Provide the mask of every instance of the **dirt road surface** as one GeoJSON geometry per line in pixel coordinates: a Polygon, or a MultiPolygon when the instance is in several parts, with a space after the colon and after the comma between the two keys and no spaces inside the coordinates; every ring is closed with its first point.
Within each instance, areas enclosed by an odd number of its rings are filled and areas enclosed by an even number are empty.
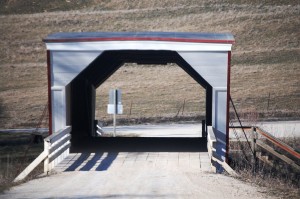
{"type": "MultiPolygon", "coordinates": [[[[202,137],[202,128],[201,123],[197,123],[183,124],[164,124],[146,125],[124,126],[117,126],[117,136],[130,136],[134,135],[140,137],[202,137]]],[[[243,125],[256,126],[260,127],[264,129],[268,132],[277,137],[300,137],[300,121],[294,120],[296,121],[280,121],[260,122],[249,124],[244,122],[243,125]]],[[[113,130],[112,125],[107,127],[103,127],[104,132],[112,134],[113,130]]],[[[231,138],[235,138],[235,135],[233,133],[229,133],[231,138]]],[[[239,123],[234,123],[235,126],[239,126],[239,123]]]]}
{"type": "Polygon", "coordinates": [[[49,176],[33,180],[24,184],[15,187],[1,195],[2,199],[21,198],[116,198],[174,198],[217,199],[222,198],[226,199],[271,198],[265,194],[265,190],[251,185],[234,178],[220,174],[215,174],[209,171],[209,160],[206,152],[167,152],[129,153],[124,152],[120,153],[84,154],[72,154],[62,163],[56,169],[56,173],[49,176]]]}

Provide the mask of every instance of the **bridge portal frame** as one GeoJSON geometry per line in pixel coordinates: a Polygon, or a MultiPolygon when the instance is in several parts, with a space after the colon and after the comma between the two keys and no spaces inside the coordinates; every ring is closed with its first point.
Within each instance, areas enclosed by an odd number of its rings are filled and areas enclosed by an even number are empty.
{"type": "Polygon", "coordinates": [[[169,62],[176,63],[182,68],[203,87],[206,89],[206,108],[207,124],[212,126],[216,135],[217,143],[216,149],[219,156],[224,160],[228,161],[229,125],[230,70],[231,54],[231,48],[235,38],[229,33],[193,33],[159,32],[91,32],[87,33],[55,33],[50,35],[44,39],[47,49],[48,85],[49,113],[49,133],[52,134],[65,127],[70,125],[76,130],[77,115],[83,112],[88,112],[89,108],[80,110],[74,109],[75,99],[85,92],[84,96],[88,96],[91,108],[93,105],[93,100],[94,90],[119,68],[124,62],[149,63],[160,64],[169,62]],[[102,78],[95,78],[96,74],[101,74],[102,78]]]}

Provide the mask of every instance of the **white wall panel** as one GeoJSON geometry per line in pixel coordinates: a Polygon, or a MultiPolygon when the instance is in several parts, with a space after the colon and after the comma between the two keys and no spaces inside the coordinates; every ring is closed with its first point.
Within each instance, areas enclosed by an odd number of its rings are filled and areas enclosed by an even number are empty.
{"type": "Polygon", "coordinates": [[[200,75],[209,83],[210,83],[210,85],[214,87],[227,86],[227,77],[221,76],[216,76],[218,75],[213,76],[207,75],[202,75],[204,76],[200,75]]]}
{"type": "Polygon", "coordinates": [[[65,86],[71,82],[79,73],[54,73],[53,79],[52,81],[52,85],[55,86],[65,86]]]}
{"type": "Polygon", "coordinates": [[[53,87],[51,88],[52,98],[52,123],[53,131],[54,133],[63,128],[66,126],[66,109],[65,96],[65,92],[64,87],[53,87]]]}
{"type": "Polygon", "coordinates": [[[51,54],[52,68],[52,85],[55,86],[65,86],[71,81],[83,70],[94,60],[103,52],[101,51],[97,51],[83,52],[79,51],[77,52],[69,51],[63,52],[65,51],[52,51],[51,54]]]}
{"type": "Polygon", "coordinates": [[[228,88],[225,87],[221,88],[213,88],[213,105],[212,116],[213,114],[212,120],[213,118],[212,124],[217,141],[216,150],[217,154],[224,160],[225,160],[226,146],[226,131],[227,103],[227,89],[228,88]]]}
{"type": "Polygon", "coordinates": [[[77,73],[81,71],[88,65],[97,57],[101,54],[101,51],[91,52],[83,52],[59,51],[52,51],[53,73],[77,73]]]}
{"type": "Polygon", "coordinates": [[[227,92],[225,88],[223,89],[213,89],[214,91],[213,96],[214,102],[213,106],[215,106],[215,111],[214,120],[215,120],[214,124],[216,125],[213,127],[222,132],[226,132],[226,125],[227,107],[227,92]]]}
{"type": "Polygon", "coordinates": [[[227,85],[227,74],[228,56],[228,52],[179,52],[183,59],[185,59],[194,69],[196,71],[212,86],[215,87],[226,87],[227,85]]]}

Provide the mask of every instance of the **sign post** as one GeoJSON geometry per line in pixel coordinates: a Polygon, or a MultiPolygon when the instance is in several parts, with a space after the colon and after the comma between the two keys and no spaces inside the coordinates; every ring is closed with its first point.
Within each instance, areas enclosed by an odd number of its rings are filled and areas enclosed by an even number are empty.
{"type": "Polygon", "coordinates": [[[113,116],[113,121],[114,131],[113,136],[116,137],[116,115],[118,111],[117,103],[118,99],[118,90],[114,90],[114,110],[115,108],[113,116]]]}
{"type": "Polygon", "coordinates": [[[121,90],[115,89],[111,89],[109,92],[109,101],[108,108],[107,110],[108,114],[113,114],[113,125],[114,127],[113,136],[116,137],[116,115],[118,114],[122,114],[123,112],[123,106],[121,102],[121,90]]]}

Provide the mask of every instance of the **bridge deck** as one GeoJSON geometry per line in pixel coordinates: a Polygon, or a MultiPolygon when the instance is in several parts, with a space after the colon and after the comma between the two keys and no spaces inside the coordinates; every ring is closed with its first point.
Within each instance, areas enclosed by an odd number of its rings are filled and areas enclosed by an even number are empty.
{"type": "Polygon", "coordinates": [[[118,170],[122,168],[136,168],[140,167],[147,168],[154,168],[158,167],[173,168],[180,167],[188,169],[194,169],[202,171],[210,171],[210,163],[209,158],[207,152],[119,152],[101,152],[99,153],[72,153],[64,160],[60,164],[55,167],[55,171],[58,172],[83,171],[99,171],[114,170],[118,170]]]}
{"type": "Polygon", "coordinates": [[[164,198],[191,199],[230,198],[237,199],[260,198],[270,198],[263,194],[257,188],[236,179],[227,176],[214,174],[208,171],[208,161],[207,152],[109,152],[97,153],[75,153],[71,154],[60,164],[55,168],[58,173],[45,178],[39,178],[13,188],[0,197],[4,199],[23,198],[106,198],[116,199],[114,198],[164,198]]]}

